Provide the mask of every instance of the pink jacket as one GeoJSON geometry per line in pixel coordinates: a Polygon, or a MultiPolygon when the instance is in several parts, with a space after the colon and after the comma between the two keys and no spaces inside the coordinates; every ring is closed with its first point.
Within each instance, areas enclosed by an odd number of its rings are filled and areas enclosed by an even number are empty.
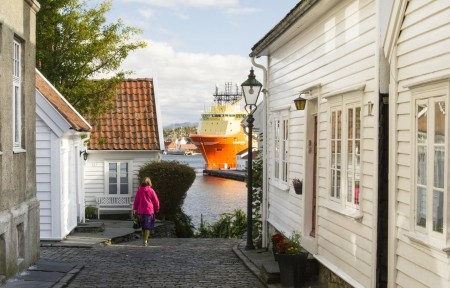
{"type": "Polygon", "coordinates": [[[137,210],[138,214],[154,214],[155,212],[159,212],[160,207],[158,198],[154,190],[149,186],[139,186],[139,187],[136,194],[133,205],[133,210],[137,210]]]}

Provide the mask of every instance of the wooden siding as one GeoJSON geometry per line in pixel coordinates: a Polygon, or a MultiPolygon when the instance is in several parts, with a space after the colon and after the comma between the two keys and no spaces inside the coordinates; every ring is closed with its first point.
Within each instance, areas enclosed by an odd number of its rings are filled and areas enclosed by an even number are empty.
{"type": "MultiPolygon", "coordinates": [[[[376,254],[374,250],[376,239],[376,213],[377,200],[378,122],[377,117],[367,117],[365,102],[371,101],[377,103],[378,95],[377,47],[376,2],[369,0],[361,1],[339,1],[311,26],[307,27],[278,49],[269,55],[269,112],[268,151],[274,151],[273,124],[270,120],[280,107],[292,104],[292,100],[297,97],[299,92],[316,84],[320,84],[318,106],[318,130],[317,189],[318,217],[316,233],[317,251],[320,256],[336,267],[341,267],[342,271],[361,286],[370,287],[375,283],[375,272],[376,254]],[[361,212],[363,216],[361,223],[326,207],[329,201],[329,118],[328,109],[337,96],[323,100],[321,96],[356,85],[365,84],[365,90],[355,94],[361,106],[362,127],[361,136],[361,212]]],[[[287,232],[302,229],[304,196],[297,196],[291,191],[283,191],[269,184],[269,222],[278,229],[287,232]]],[[[305,112],[291,111],[289,121],[289,179],[304,176],[305,134],[305,112]]],[[[269,152],[268,168],[269,178],[273,173],[273,152],[269,152]]],[[[343,95],[344,99],[354,92],[343,95]]],[[[376,103],[374,116],[378,108],[376,103]]]]}
{"type": "Polygon", "coordinates": [[[445,74],[450,79],[450,3],[446,1],[439,1],[411,0],[408,4],[396,45],[395,59],[391,60],[393,80],[397,80],[396,98],[390,103],[395,104],[394,134],[395,160],[395,181],[396,205],[395,242],[394,247],[397,247],[393,285],[401,287],[450,287],[450,262],[446,253],[431,249],[427,246],[415,244],[406,235],[414,228],[414,205],[412,181],[415,155],[412,155],[413,148],[411,144],[414,136],[411,130],[414,122],[412,94],[410,89],[406,88],[411,83],[425,81],[445,74]]]}
{"type": "Polygon", "coordinates": [[[134,196],[137,190],[139,183],[138,174],[140,167],[150,161],[159,159],[159,151],[133,152],[129,152],[125,151],[121,152],[116,152],[112,151],[105,153],[96,153],[90,152],[89,157],[86,163],[84,172],[85,198],[85,202],[86,206],[95,206],[95,200],[97,196],[101,196],[107,194],[106,179],[107,171],[105,171],[105,162],[129,162],[132,166],[132,187],[130,195],[134,196]]]}
{"type": "Polygon", "coordinates": [[[37,194],[40,204],[40,238],[49,239],[53,237],[52,230],[52,208],[51,185],[52,174],[51,173],[51,143],[52,133],[50,128],[43,122],[41,118],[37,116],[36,119],[36,176],[37,194]]]}

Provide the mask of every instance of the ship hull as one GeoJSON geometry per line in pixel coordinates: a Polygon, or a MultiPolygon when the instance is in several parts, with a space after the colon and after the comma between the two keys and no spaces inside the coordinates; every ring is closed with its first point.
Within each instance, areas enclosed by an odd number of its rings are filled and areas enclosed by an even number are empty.
{"type": "Polygon", "coordinates": [[[202,155],[206,163],[206,169],[236,169],[236,154],[247,148],[247,142],[243,133],[231,135],[202,135],[194,134],[189,136],[193,142],[201,152],[202,155]]]}

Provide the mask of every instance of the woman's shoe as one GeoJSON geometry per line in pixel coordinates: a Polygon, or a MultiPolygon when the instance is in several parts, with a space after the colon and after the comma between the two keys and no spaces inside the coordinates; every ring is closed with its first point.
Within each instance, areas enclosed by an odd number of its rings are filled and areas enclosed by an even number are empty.
{"type": "Polygon", "coordinates": [[[144,242],[143,246],[147,247],[148,245],[147,241],[144,241],[144,242]]]}

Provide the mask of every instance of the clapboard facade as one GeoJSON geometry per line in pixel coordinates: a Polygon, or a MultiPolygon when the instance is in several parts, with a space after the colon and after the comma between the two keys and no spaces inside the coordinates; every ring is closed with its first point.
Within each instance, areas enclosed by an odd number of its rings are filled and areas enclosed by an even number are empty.
{"type": "Polygon", "coordinates": [[[83,178],[85,161],[83,157],[86,150],[86,143],[89,139],[90,125],[42,74],[36,69],[36,173],[37,195],[40,202],[40,240],[63,240],[80,222],[84,221],[85,214],[84,201],[84,187],[83,178]]]}
{"type": "MultiPolygon", "coordinates": [[[[325,267],[353,287],[373,287],[386,281],[383,277],[387,262],[381,252],[387,249],[387,243],[379,240],[387,237],[387,230],[380,228],[379,219],[388,220],[379,211],[381,199],[387,198],[387,187],[381,187],[378,167],[387,164],[380,161],[380,129],[383,106],[382,98],[388,95],[388,73],[381,47],[390,7],[386,1],[365,0],[361,1],[346,0],[342,1],[301,1],[270,31],[252,48],[251,57],[267,56],[267,78],[265,98],[267,125],[265,131],[267,172],[264,211],[267,223],[266,234],[268,238],[276,230],[289,234],[295,231],[301,233],[303,246],[325,267]],[[306,110],[296,111],[293,101],[300,94],[307,99],[306,110]],[[293,177],[303,181],[303,191],[301,195],[295,193],[292,184],[293,177]]],[[[387,213],[387,201],[382,208],[383,213],[387,213]]]]}
{"type": "Polygon", "coordinates": [[[390,155],[389,179],[390,199],[389,252],[389,282],[392,287],[450,287],[450,272],[449,173],[449,125],[448,108],[450,97],[450,3],[446,1],[395,0],[393,4],[384,50],[390,64],[390,96],[389,100],[391,124],[390,131],[390,155]]]}

